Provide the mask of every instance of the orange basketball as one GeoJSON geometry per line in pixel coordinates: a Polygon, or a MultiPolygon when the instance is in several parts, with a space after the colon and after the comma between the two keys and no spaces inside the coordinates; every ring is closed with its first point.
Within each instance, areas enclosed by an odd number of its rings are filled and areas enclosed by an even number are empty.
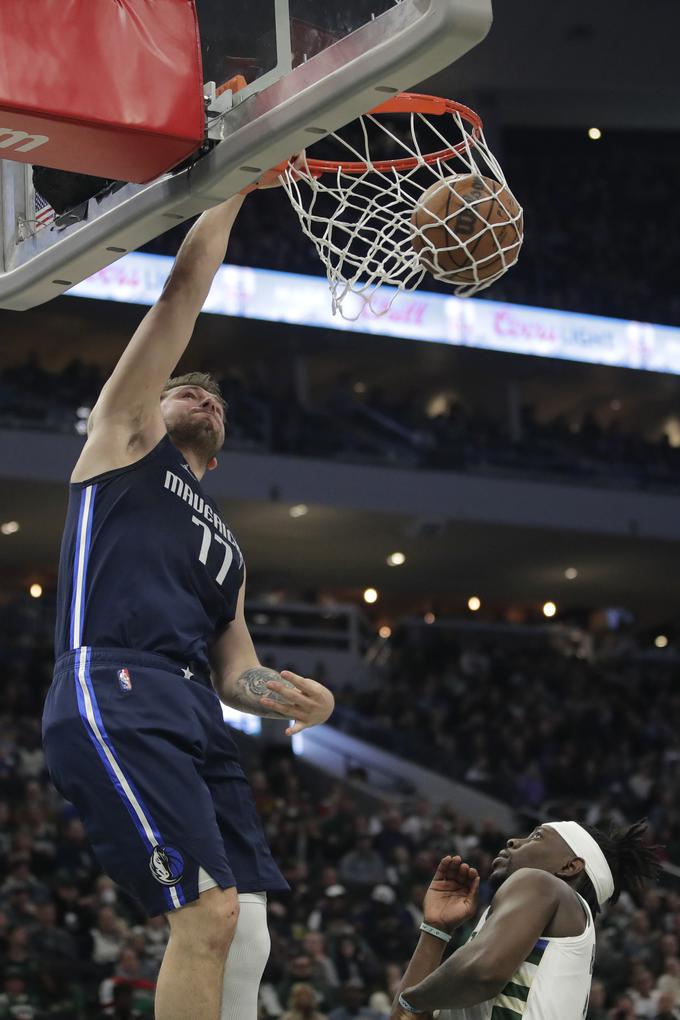
{"type": "Polygon", "coordinates": [[[436,182],[423,194],[410,219],[414,230],[412,243],[422,265],[437,278],[454,285],[466,286],[485,283],[503,272],[516,262],[523,239],[523,217],[521,208],[507,187],[495,180],[477,174],[456,175],[436,182]]]}

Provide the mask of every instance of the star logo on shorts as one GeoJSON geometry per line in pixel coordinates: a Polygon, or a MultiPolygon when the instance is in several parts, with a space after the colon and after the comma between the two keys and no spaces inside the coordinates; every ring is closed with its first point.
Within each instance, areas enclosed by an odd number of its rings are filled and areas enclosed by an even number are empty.
{"type": "Polygon", "coordinates": [[[194,675],[192,671],[191,671],[189,667],[187,667],[182,669],[182,672],[185,679],[191,679],[194,675]]]}

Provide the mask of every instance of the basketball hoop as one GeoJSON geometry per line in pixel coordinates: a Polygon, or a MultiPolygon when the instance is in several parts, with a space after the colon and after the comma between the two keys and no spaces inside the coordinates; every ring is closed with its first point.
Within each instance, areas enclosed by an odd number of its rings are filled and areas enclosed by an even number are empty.
{"type": "Polygon", "coordinates": [[[355,320],[368,308],[375,316],[387,313],[398,292],[411,290],[419,285],[428,271],[436,278],[452,284],[457,296],[469,296],[491,285],[517,261],[523,234],[522,210],[507,187],[503,171],[485,141],[481,118],[470,108],[448,99],[402,92],[340,130],[331,133],[313,147],[331,149],[330,158],[299,156],[276,168],[305,233],[314,244],[327,273],[334,308],[347,320],[355,320]],[[495,186],[479,199],[457,194],[458,208],[470,209],[481,226],[470,242],[460,240],[446,223],[454,218],[435,219],[451,235],[452,244],[445,251],[462,253],[466,263],[453,272],[440,269],[437,250],[427,229],[433,225],[432,215],[425,227],[418,226],[421,200],[438,181],[450,190],[452,178],[471,174],[495,186]],[[481,233],[489,233],[492,251],[483,258],[475,257],[481,233]],[[493,223],[481,211],[489,206],[489,194],[496,205],[493,223]],[[383,283],[397,289],[376,299],[376,293],[383,283]],[[510,243],[500,243],[504,227],[513,227],[510,243]],[[342,158],[335,156],[339,145],[342,158]]]}

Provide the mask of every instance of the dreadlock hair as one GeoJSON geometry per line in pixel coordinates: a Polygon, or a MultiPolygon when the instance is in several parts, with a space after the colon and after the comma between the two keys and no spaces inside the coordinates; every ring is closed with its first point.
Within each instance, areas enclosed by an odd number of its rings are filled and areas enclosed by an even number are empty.
{"type": "MultiPolygon", "coordinates": [[[[643,818],[628,827],[610,826],[607,832],[588,826],[583,826],[599,845],[610,867],[614,882],[614,892],[608,903],[615,904],[623,891],[628,892],[636,903],[639,899],[646,880],[657,881],[660,871],[659,846],[646,844],[644,838],[647,827],[647,819],[643,818]]],[[[598,913],[600,909],[593,885],[584,870],[578,891],[587,902],[593,914],[598,913]]]]}
{"type": "Polygon", "coordinates": [[[170,378],[165,384],[161,394],[161,399],[167,395],[170,390],[183,386],[193,386],[200,387],[218,398],[222,408],[225,418],[228,409],[228,405],[222,396],[218,382],[212,374],[205,372],[189,372],[182,375],[170,378]]]}

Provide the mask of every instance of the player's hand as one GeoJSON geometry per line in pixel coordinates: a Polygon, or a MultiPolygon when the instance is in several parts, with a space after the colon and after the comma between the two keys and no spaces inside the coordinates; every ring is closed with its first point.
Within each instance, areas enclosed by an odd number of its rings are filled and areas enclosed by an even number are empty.
{"type": "Polygon", "coordinates": [[[240,194],[246,195],[255,190],[261,190],[279,187],[283,184],[283,175],[290,164],[294,168],[299,165],[303,167],[306,160],[304,149],[301,153],[291,158],[291,160],[286,160],[264,173],[260,179],[242,189],[240,194]]]}
{"type": "Polygon", "coordinates": [[[423,909],[425,922],[430,925],[446,931],[451,930],[474,916],[477,908],[477,899],[480,879],[476,869],[463,862],[460,856],[445,856],[440,862],[434,877],[425,896],[423,909]]]}
{"type": "Polygon", "coordinates": [[[334,696],[328,688],[312,679],[299,676],[290,671],[282,671],[281,676],[285,682],[273,680],[267,682],[267,687],[276,694],[276,698],[269,698],[265,695],[260,701],[266,709],[272,709],[294,720],[294,724],[285,731],[287,735],[291,736],[305,729],[325,722],[334,710],[334,696]]]}

